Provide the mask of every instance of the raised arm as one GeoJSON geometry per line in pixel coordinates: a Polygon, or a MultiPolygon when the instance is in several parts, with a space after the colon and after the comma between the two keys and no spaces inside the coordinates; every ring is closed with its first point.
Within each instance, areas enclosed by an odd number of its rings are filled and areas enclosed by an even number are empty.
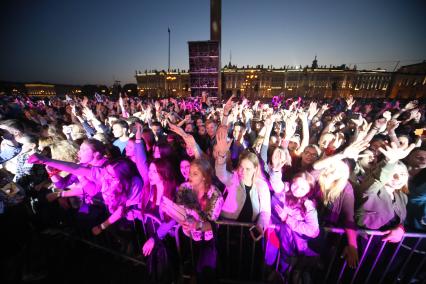
{"type": "Polygon", "coordinates": [[[181,128],[171,123],[169,123],[169,126],[170,130],[181,136],[184,141],[185,141],[186,147],[191,149],[194,153],[195,158],[197,158],[197,159],[201,157],[203,153],[201,149],[197,143],[196,142],[193,136],[187,133],[181,128]]]}
{"type": "Polygon", "coordinates": [[[316,170],[319,170],[330,167],[332,165],[337,161],[335,160],[341,160],[347,158],[353,159],[356,161],[358,157],[359,153],[366,149],[368,146],[368,141],[355,141],[346,148],[345,148],[343,152],[325,158],[318,161],[313,164],[313,168],[316,170]]]}
{"type": "Polygon", "coordinates": [[[136,158],[135,162],[139,172],[143,180],[144,184],[148,184],[149,183],[148,174],[148,161],[142,137],[142,125],[138,122],[136,122],[135,127],[136,125],[135,144],[135,154],[136,158]]]}
{"type": "Polygon", "coordinates": [[[302,155],[301,154],[309,143],[309,132],[308,119],[308,115],[306,112],[302,111],[303,112],[299,113],[299,119],[301,120],[302,124],[302,131],[303,135],[301,143],[299,147],[295,152],[296,155],[298,156],[302,155]]]}
{"type": "Polygon", "coordinates": [[[227,186],[231,184],[232,180],[232,174],[226,170],[226,163],[227,157],[232,141],[233,140],[227,141],[228,135],[228,128],[222,125],[218,129],[216,133],[216,140],[217,142],[216,147],[217,155],[215,158],[215,167],[216,175],[222,183],[223,183],[227,186]]]}
{"type": "Polygon", "coordinates": [[[28,163],[39,164],[43,164],[58,169],[62,171],[68,172],[75,175],[80,176],[90,177],[91,175],[91,169],[88,167],[80,165],[75,163],[62,161],[51,159],[36,153],[36,154],[31,155],[28,159],[28,163]]]}

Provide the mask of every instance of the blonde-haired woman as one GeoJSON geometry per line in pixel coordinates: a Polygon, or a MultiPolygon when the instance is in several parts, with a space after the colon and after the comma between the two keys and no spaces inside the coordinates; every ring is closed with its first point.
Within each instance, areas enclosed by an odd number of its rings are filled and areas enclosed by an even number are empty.
{"type": "Polygon", "coordinates": [[[226,170],[226,157],[232,141],[227,141],[227,127],[222,126],[217,130],[216,137],[217,141],[216,148],[218,154],[215,163],[216,174],[219,179],[226,187],[227,195],[222,208],[221,216],[225,218],[242,222],[256,222],[257,229],[261,234],[268,227],[270,220],[271,213],[270,198],[270,192],[266,181],[262,178],[259,160],[255,154],[247,150],[240,154],[237,170],[232,173],[226,170]]]}
{"type": "Polygon", "coordinates": [[[321,224],[339,227],[344,227],[346,234],[348,243],[344,249],[343,254],[350,268],[356,267],[358,260],[358,250],[356,229],[356,225],[354,219],[354,211],[355,201],[353,188],[348,180],[350,174],[349,167],[342,159],[352,159],[356,160],[360,152],[368,146],[368,142],[362,141],[357,141],[348,146],[343,152],[326,158],[316,162],[313,166],[314,170],[319,171],[318,181],[319,187],[319,199],[318,203],[319,207],[319,219],[321,224]]]}
{"type": "Polygon", "coordinates": [[[407,148],[399,146],[392,142],[390,146],[386,146],[386,149],[379,148],[385,157],[385,160],[379,163],[376,169],[373,170],[371,175],[361,184],[360,190],[362,203],[357,211],[356,217],[358,225],[364,228],[383,231],[386,236],[382,239],[385,241],[394,242],[399,242],[403,237],[405,230],[403,225],[406,218],[407,212],[406,208],[408,197],[408,182],[409,174],[406,166],[398,160],[405,158],[416,145],[412,144],[407,148]]]}

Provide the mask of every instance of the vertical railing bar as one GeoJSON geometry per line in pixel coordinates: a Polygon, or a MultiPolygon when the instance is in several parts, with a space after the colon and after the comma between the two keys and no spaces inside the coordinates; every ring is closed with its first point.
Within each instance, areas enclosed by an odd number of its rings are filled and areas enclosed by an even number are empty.
{"type": "Polygon", "coordinates": [[[377,263],[380,258],[381,255],[383,250],[387,243],[388,242],[383,242],[383,243],[379,252],[372,266],[365,282],[367,284],[369,281],[372,275],[373,270],[374,270],[377,263]]]}
{"type": "Polygon", "coordinates": [[[194,267],[195,267],[194,253],[193,246],[193,242],[191,237],[189,238],[190,240],[190,244],[191,260],[191,266],[194,267]]]}
{"type": "MultiPolygon", "coordinates": [[[[332,256],[331,261],[328,266],[327,272],[323,283],[327,283],[327,280],[330,274],[332,266],[336,258],[337,252],[337,247],[332,256]]],[[[342,234],[339,234],[338,246],[339,245],[340,245],[342,238],[342,234]]],[[[325,238],[326,240],[329,233],[327,232],[325,232],[324,240],[325,238]]]]}
{"type": "Polygon", "coordinates": [[[254,262],[255,255],[256,241],[254,240],[252,240],[252,252],[251,257],[250,274],[250,280],[254,279],[253,278],[254,262]]]}
{"type": "Polygon", "coordinates": [[[360,268],[362,265],[368,250],[372,240],[374,236],[375,235],[370,235],[369,238],[368,242],[363,252],[363,254],[356,269],[351,281],[350,284],[353,284],[360,268]]]}
{"type": "Polygon", "coordinates": [[[278,256],[276,260],[276,265],[275,269],[278,273],[280,258],[280,250],[278,250],[278,256]]]}
{"type": "MultiPolygon", "coordinates": [[[[262,269],[261,276],[261,278],[262,282],[265,278],[265,265],[266,267],[265,258],[265,254],[263,253],[262,269]]],[[[266,252],[267,252],[268,245],[269,241],[266,241],[265,240],[265,235],[264,238],[262,240],[262,246],[263,252],[266,252]]],[[[269,240],[269,238],[267,239],[269,240]]]]}
{"type": "Polygon", "coordinates": [[[176,226],[175,229],[175,236],[176,246],[180,262],[179,268],[180,270],[180,274],[183,280],[184,268],[184,263],[182,254],[181,250],[180,241],[179,232],[180,226],[176,226]]]}
{"type": "Polygon", "coordinates": [[[405,268],[410,260],[414,252],[418,246],[421,241],[421,239],[419,238],[416,243],[414,247],[412,248],[410,253],[406,260],[405,261],[396,278],[395,278],[393,283],[396,283],[397,279],[399,279],[401,275],[405,269],[405,268]]]}
{"type": "Polygon", "coordinates": [[[243,228],[244,227],[240,226],[240,239],[239,254],[238,265],[239,263],[238,270],[238,275],[241,276],[241,271],[242,255],[242,244],[243,232],[243,228]]]}
{"type": "Polygon", "coordinates": [[[342,268],[339,274],[339,276],[337,280],[337,283],[340,283],[341,281],[341,279],[344,273],[345,269],[347,265],[347,261],[345,260],[343,264],[342,268]]]}
{"type": "MultiPolygon", "coordinates": [[[[226,259],[228,262],[230,258],[230,225],[226,225],[227,231],[226,249],[227,250],[226,259]]],[[[227,269],[227,274],[229,277],[230,273],[230,265],[226,265],[227,269]]]]}
{"type": "Polygon", "coordinates": [[[423,266],[426,260],[426,255],[425,255],[422,260],[422,261],[419,266],[418,266],[416,270],[412,276],[412,279],[411,277],[410,281],[415,278],[417,274],[423,266]]]}
{"type": "Polygon", "coordinates": [[[385,277],[389,269],[392,264],[392,263],[400,248],[403,242],[405,237],[403,237],[398,245],[398,246],[391,258],[391,259],[386,268],[380,279],[378,284],[381,284],[385,277]]]}

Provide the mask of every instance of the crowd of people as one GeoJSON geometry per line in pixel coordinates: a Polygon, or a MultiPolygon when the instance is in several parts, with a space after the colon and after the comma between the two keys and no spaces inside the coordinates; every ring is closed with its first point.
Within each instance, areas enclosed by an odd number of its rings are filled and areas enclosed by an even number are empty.
{"type": "Polygon", "coordinates": [[[59,204],[62,211],[77,215],[78,225],[98,235],[135,220],[148,226],[147,216],[155,216],[161,223],[158,228],[149,228],[140,252],[151,264],[150,273],[154,282],[170,282],[172,273],[165,273],[172,264],[167,258],[169,232],[178,224],[195,245],[197,279],[201,284],[214,280],[217,260],[217,220],[229,220],[254,224],[249,233],[253,239],[268,242],[275,238],[279,241],[264,253],[266,263],[272,265],[277,260],[283,276],[288,270],[292,259],[299,256],[322,256],[327,250],[328,243],[322,236],[325,225],[345,229],[345,246],[341,252],[350,267],[355,269],[359,260],[359,251],[365,242],[357,233],[358,228],[382,231],[382,241],[398,243],[407,230],[426,232],[426,148],[424,144],[425,105],[416,101],[341,98],[333,99],[274,98],[272,102],[249,101],[232,96],[226,101],[213,101],[205,95],[199,98],[149,100],[135,97],[120,97],[116,99],[101,96],[91,99],[84,97],[49,98],[3,97],[0,107],[1,155],[0,215],[5,215],[17,205],[43,196],[47,202],[59,204]],[[164,262],[158,269],[158,256],[164,262]]]}

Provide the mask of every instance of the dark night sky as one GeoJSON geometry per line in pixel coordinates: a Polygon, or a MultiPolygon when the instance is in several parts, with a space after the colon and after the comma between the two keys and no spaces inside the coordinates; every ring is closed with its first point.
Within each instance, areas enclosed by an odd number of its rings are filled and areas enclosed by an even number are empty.
{"type": "MultiPolygon", "coordinates": [[[[134,70],[155,69],[167,69],[167,27],[172,29],[172,68],[188,69],[188,58],[187,41],[209,39],[210,0],[167,1],[155,0],[146,1],[140,0],[119,1],[105,0],[76,0],[72,1],[42,0],[3,0],[0,5],[0,80],[19,81],[42,81],[56,83],[85,84],[89,83],[111,85],[115,79],[126,83],[135,83],[134,70]]],[[[222,0],[222,63],[227,64],[232,49],[232,63],[239,65],[310,65],[314,56],[318,55],[320,65],[356,64],[361,68],[374,68],[379,67],[393,69],[398,59],[403,64],[410,64],[426,59],[426,0],[388,0],[384,1],[362,0],[222,0]]]]}

